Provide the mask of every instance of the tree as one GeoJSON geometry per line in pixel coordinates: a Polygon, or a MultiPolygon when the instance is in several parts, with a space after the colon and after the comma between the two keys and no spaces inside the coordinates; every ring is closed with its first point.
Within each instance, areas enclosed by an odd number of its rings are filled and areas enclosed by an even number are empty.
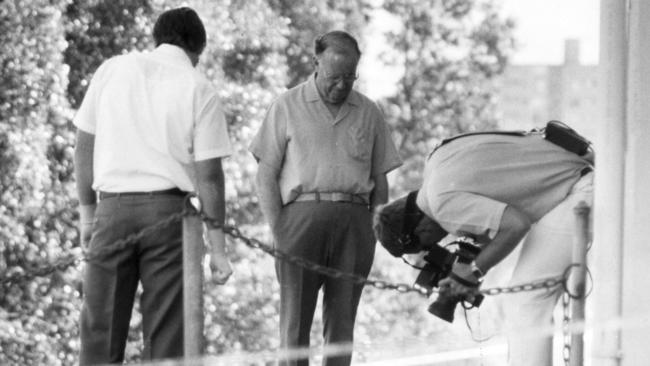
{"type": "MultiPolygon", "coordinates": [[[[281,51],[286,44],[287,24],[285,19],[277,16],[264,0],[256,0],[243,2],[227,0],[218,1],[196,0],[187,4],[197,11],[204,21],[208,36],[208,44],[199,66],[213,82],[219,92],[224,109],[235,154],[223,161],[227,184],[227,210],[230,221],[241,225],[259,223],[262,218],[257,207],[257,199],[253,183],[257,165],[252,156],[248,151],[248,146],[261,122],[268,107],[277,95],[284,90],[287,69],[286,60],[281,51]]],[[[169,3],[175,6],[178,1],[169,3]]]]}
{"type": "MultiPolygon", "coordinates": [[[[0,193],[0,271],[6,274],[21,273],[55,260],[75,246],[76,234],[67,193],[70,174],[69,144],[59,132],[66,129],[69,113],[65,93],[67,70],[63,63],[62,53],[65,47],[61,18],[66,1],[37,0],[28,2],[16,0],[0,1],[0,63],[3,68],[0,81],[0,193]]],[[[68,300],[74,291],[73,278],[76,272],[72,269],[32,280],[0,284],[0,349],[0,364],[18,365],[33,364],[56,365],[71,361],[69,352],[75,348],[76,323],[68,316],[75,311],[75,305],[68,300]]]]}
{"type": "Polygon", "coordinates": [[[369,18],[369,12],[372,8],[368,1],[364,0],[357,1],[335,0],[324,1],[314,0],[299,1],[285,0],[270,0],[269,4],[281,16],[288,20],[289,30],[287,37],[288,42],[284,49],[289,70],[287,87],[293,87],[306,79],[313,71],[313,42],[317,36],[334,29],[344,29],[361,40],[364,28],[369,18]]]}
{"type": "MultiPolygon", "coordinates": [[[[213,82],[219,93],[224,109],[234,151],[233,155],[224,160],[228,223],[232,224],[251,236],[268,238],[268,234],[263,226],[253,182],[257,164],[248,150],[248,146],[261,123],[267,108],[278,95],[285,90],[287,66],[282,51],[286,44],[287,21],[275,13],[264,0],[237,1],[233,0],[212,1],[208,0],[194,0],[186,4],[196,10],[203,20],[208,34],[208,44],[198,66],[213,82]]],[[[266,350],[277,346],[276,327],[277,300],[272,262],[266,254],[252,250],[240,242],[229,240],[229,250],[235,273],[226,285],[220,286],[206,278],[206,330],[207,350],[209,354],[218,354],[235,350],[252,351],[266,350]]],[[[166,6],[176,6],[180,1],[169,1],[166,6]]]]}
{"type": "Polygon", "coordinates": [[[152,8],[148,0],[71,0],[65,11],[66,19],[66,39],[68,46],[65,51],[65,61],[70,67],[68,89],[68,97],[73,108],[78,108],[81,102],[90,79],[97,68],[103,61],[113,56],[133,50],[143,50],[149,48],[153,41],[150,30],[151,22],[152,8]]]}
{"type": "Polygon", "coordinates": [[[396,133],[399,148],[405,161],[398,184],[402,190],[411,190],[419,187],[421,167],[426,156],[440,139],[458,133],[490,129],[496,126],[493,98],[489,84],[492,78],[503,71],[513,46],[512,30],[513,22],[502,18],[493,2],[481,0],[421,0],[415,1],[387,0],[383,8],[401,21],[402,28],[387,32],[387,40],[394,52],[386,55],[389,64],[396,65],[404,71],[395,95],[386,99],[383,103],[388,120],[396,133]]]}
{"type": "MultiPolygon", "coordinates": [[[[15,1],[0,2],[0,43],[3,49],[0,59],[3,69],[0,94],[0,165],[2,195],[0,199],[0,271],[6,274],[29,272],[49,265],[61,258],[77,255],[76,204],[72,173],[72,146],[74,142],[74,129],[70,121],[72,116],[67,97],[78,105],[87,81],[97,65],[105,58],[122,51],[123,47],[109,38],[109,34],[125,34],[102,28],[107,18],[117,24],[133,24],[123,19],[128,4],[109,2],[80,3],[67,1],[15,1]]],[[[0,326],[4,331],[0,335],[0,363],[9,365],[42,364],[54,365],[75,363],[78,346],[79,281],[81,272],[73,266],[60,269],[46,276],[2,285],[0,289],[0,326]]]]}
{"type": "MultiPolygon", "coordinates": [[[[247,149],[267,109],[277,95],[312,73],[311,55],[314,36],[335,28],[347,30],[358,37],[362,47],[370,1],[349,2],[342,0],[315,1],[255,0],[248,1],[172,0],[36,0],[32,1],[0,0],[0,63],[2,67],[0,98],[0,273],[21,273],[77,250],[76,199],[73,187],[71,151],[74,140],[71,109],[79,106],[87,84],[98,65],[109,57],[129,51],[152,48],[151,25],[157,14],[166,8],[187,5],[196,9],[207,27],[209,44],[198,65],[219,89],[235,151],[225,162],[229,221],[249,236],[272,242],[259,212],[253,183],[257,165],[247,149]]],[[[491,121],[490,96],[480,89],[507,59],[510,26],[496,15],[494,9],[477,1],[387,1],[386,8],[404,20],[406,27],[391,34],[389,39],[399,52],[396,58],[406,71],[397,94],[384,103],[390,121],[397,132],[404,157],[427,149],[431,142],[454,131],[478,129],[491,121]],[[449,49],[467,50],[461,57],[452,58],[449,49]]],[[[0,364],[76,364],[78,349],[79,285],[81,276],[79,268],[67,268],[48,276],[24,282],[0,285],[0,328],[9,332],[0,332],[0,364]]],[[[232,240],[229,245],[236,275],[224,286],[206,283],[206,331],[209,354],[235,350],[256,351],[274,348],[278,346],[277,327],[278,292],[271,257],[232,240]]],[[[356,332],[361,340],[372,341],[378,337],[395,337],[395,324],[401,324],[416,335],[433,339],[436,327],[420,327],[430,316],[424,312],[426,301],[415,302],[401,294],[370,290],[365,293],[356,332]]],[[[372,276],[408,283],[408,268],[387,258],[380,248],[379,261],[372,276]]],[[[135,309],[126,360],[137,361],[142,345],[140,335],[141,318],[135,309]]],[[[316,321],[313,332],[321,329],[316,321]]]]}

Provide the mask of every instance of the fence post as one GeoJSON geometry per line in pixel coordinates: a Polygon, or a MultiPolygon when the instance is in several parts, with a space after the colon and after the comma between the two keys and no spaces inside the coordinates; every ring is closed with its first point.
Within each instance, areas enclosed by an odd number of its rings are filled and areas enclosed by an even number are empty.
{"type": "MultiPolygon", "coordinates": [[[[568,290],[576,297],[572,299],[571,313],[572,323],[584,322],[585,318],[585,308],[586,274],[587,270],[586,261],[587,250],[590,239],[590,208],[584,201],[580,201],[574,209],[576,223],[573,247],[572,263],[580,265],[573,268],[569,277],[568,290]]],[[[582,366],[584,361],[584,343],[583,332],[577,332],[573,331],[571,338],[571,347],[570,362],[571,366],[582,366]]]]}
{"type": "Polygon", "coordinates": [[[200,357],[204,351],[204,333],[203,290],[203,266],[204,246],[202,234],[202,223],[199,217],[195,215],[188,215],[183,218],[183,298],[184,320],[184,355],[186,359],[200,357]]]}

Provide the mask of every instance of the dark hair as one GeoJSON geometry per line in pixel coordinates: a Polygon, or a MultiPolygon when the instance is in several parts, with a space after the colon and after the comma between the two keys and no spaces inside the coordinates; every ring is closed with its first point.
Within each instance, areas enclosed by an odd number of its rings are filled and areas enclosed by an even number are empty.
{"type": "Polygon", "coordinates": [[[344,31],[331,31],[316,38],[314,44],[314,49],[315,55],[319,55],[324,52],[327,48],[331,47],[335,48],[339,52],[351,49],[355,51],[360,58],[361,54],[356,38],[344,31]]]}
{"type": "Polygon", "coordinates": [[[153,35],[156,47],[164,43],[175,45],[180,47],[188,51],[200,54],[206,46],[206,32],[203,24],[197,13],[192,9],[188,7],[180,7],[163,12],[158,18],[154,26],[153,35]]]}
{"type": "Polygon", "coordinates": [[[373,218],[373,230],[377,239],[388,252],[394,256],[399,257],[407,253],[416,253],[423,250],[427,250],[445,237],[447,233],[436,221],[425,215],[420,216],[419,222],[415,223],[416,226],[409,229],[411,232],[417,227],[420,232],[427,232],[432,242],[426,243],[422,243],[418,240],[408,240],[408,243],[404,241],[404,230],[405,226],[404,221],[408,215],[407,209],[409,199],[408,195],[375,208],[373,218]]]}

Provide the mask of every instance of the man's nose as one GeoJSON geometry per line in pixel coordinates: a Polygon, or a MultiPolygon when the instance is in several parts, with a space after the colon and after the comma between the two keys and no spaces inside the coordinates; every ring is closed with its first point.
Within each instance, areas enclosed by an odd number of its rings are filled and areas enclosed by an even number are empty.
{"type": "Polygon", "coordinates": [[[335,87],[340,90],[345,90],[347,87],[347,83],[342,79],[341,79],[336,82],[335,87]]]}

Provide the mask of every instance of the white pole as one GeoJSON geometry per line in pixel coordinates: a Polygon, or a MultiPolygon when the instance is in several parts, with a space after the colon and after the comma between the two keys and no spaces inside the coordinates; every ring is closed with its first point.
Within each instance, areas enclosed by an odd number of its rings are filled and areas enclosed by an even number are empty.
{"type": "MultiPolygon", "coordinates": [[[[623,296],[622,311],[625,318],[649,318],[650,278],[648,271],[650,255],[650,78],[650,0],[629,0],[629,42],[627,88],[627,131],[625,169],[625,179],[623,269],[623,296]]],[[[622,329],[623,366],[648,365],[650,358],[650,350],[648,338],[649,328],[638,326],[622,329]]]]}
{"type": "Polygon", "coordinates": [[[202,266],[204,254],[204,245],[202,235],[202,224],[200,218],[194,215],[190,215],[183,218],[183,281],[184,285],[183,289],[184,325],[184,355],[186,359],[196,358],[202,355],[204,351],[204,339],[203,286],[203,271],[202,266]]]}
{"type": "MultiPolygon", "coordinates": [[[[624,211],[625,147],[626,117],[627,40],[627,9],[625,0],[601,0],[600,33],[600,59],[599,63],[600,77],[601,119],[599,123],[596,144],[593,267],[594,294],[588,303],[594,305],[594,322],[598,324],[621,317],[622,311],[622,258],[624,211]]],[[[591,353],[593,366],[615,366],[620,365],[621,332],[614,330],[605,330],[601,328],[592,334],[593,344],[591,353]]]]}
{"type": "MultiPolygon", "coordinates": [[[[579,265],[572,269],[569,279],[568,288],[571,294],[576,297],[571,300],[571,323],[584,323],[585,317],[586,272],[586,258],[588,245],[590,241],[590,209],[586,202],[580,201],[574,209],[575,217],[575,229],[573,247],[572,263],[579,265]]],[[[582,366],[584,361],[584,340],[582,332],[576,332],[571,335],[571,343],[570,366],[582,366]]]]}

